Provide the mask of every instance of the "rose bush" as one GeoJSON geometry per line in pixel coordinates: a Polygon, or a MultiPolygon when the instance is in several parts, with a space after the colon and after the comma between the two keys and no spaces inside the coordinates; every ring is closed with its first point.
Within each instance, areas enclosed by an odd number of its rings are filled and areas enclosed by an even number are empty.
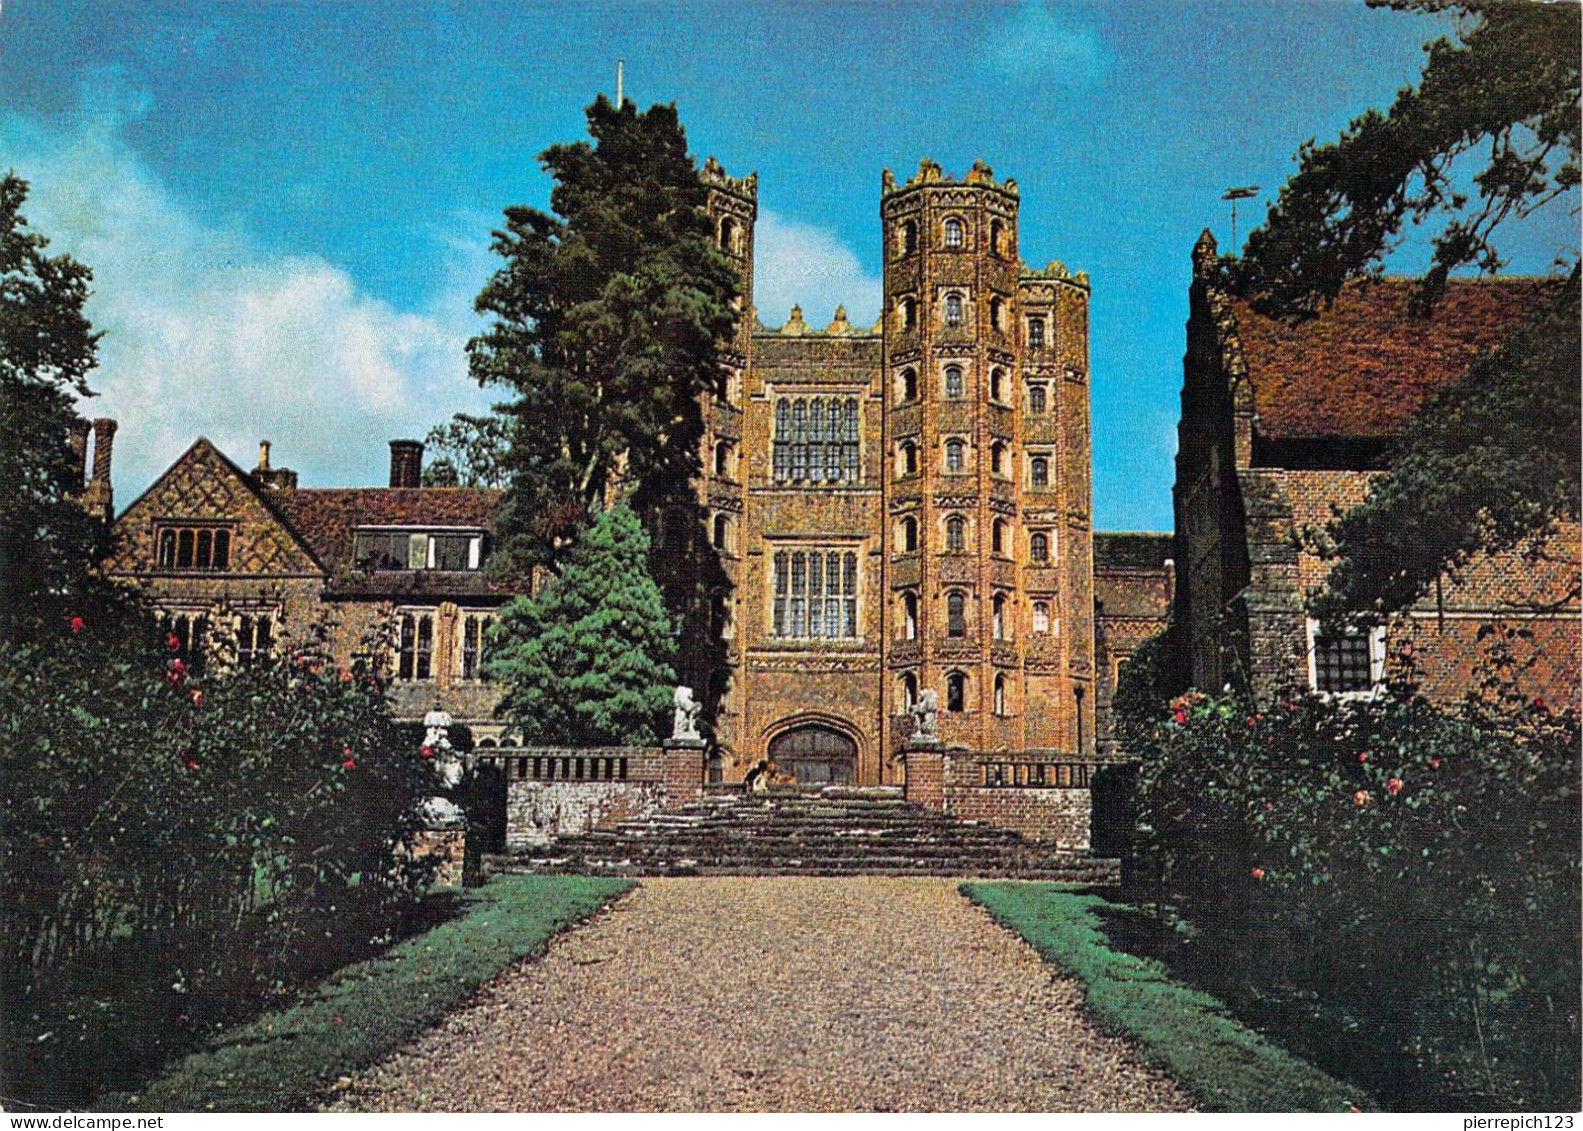
{"type": "Polygon", "coordinates": [[[1536,699],[1502,714],[1450,715],[1411,697],[1348,702],[1301,695],[1256,710],[1241,699],[1190,692],[1166,703],[1144,726],[1134,722],[1142,844],[1152,880],[1135,895],[1173,907],[1232,996],[1271,1007],[1330,1014],[1379,1060],[1375,1082],[1421,1090],[1407,1105],[1575,1106],[1578,1098],[1579,900],[1578,718],[1536,699]]]}
{"type": "Polygon", "coordinates": [[[379,680],[360,670],[347,679],[311,650],[289,653],[244,667],[225,663],[223,641],[201,679],[150,624],[129,635],[125,620],[99,632],[92,616],[71,618],[58,638],[0,650],[0,770],[6,783],[0,804],[0,998],[5,1011],[4,1094],[50,1105],[80,1103],[92,1088],[134,1084],[138,1072],[248,1004],[363,952],[422,888],[423,868],[404,854],[427,783],[420,760],[396,736],[379,680]]]}

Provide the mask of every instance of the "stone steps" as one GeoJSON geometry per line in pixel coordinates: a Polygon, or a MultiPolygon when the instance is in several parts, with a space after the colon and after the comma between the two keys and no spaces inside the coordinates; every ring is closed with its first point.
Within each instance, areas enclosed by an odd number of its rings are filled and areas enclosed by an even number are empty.
{"type": "Polygon", "coordinates": [[[940,875],[1013,877],[1113,884],[1119,877],[1118,862],[1053,849],[1026,840],[1016,832],[976,822],[961,821],[907,802],[896,787],[845,787],[782,789],[752,794],[720,790],[671,810],[503,856],[485,856],[486,870],[497,872],[575,873],[609,875],[940,875]]]}

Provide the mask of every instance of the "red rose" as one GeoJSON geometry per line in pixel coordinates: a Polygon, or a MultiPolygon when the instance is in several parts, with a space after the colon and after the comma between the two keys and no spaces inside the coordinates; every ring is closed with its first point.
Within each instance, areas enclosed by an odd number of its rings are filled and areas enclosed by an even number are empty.
{"type": "Polygon", "coordinates": [[[1354,793],[1353,798],[1356,805],[1361,806],[1366,805],[1370,799],[1370,794],[1368,790],[1359,789],[1354,793]]]}
{"type": "Polygon", "coordinates": [[[342,768],[348,770],[356,768],[357,763],[355,759],[356,758],[348,757],[341,762],[342,768]]]}
{"type": "Polygon", "coordinates": [[[1403,784],[1402,780],[1396,777],[1390,777],[1386,784],[1387,791],[1393,796],[1399,793],[1403,789],[1403,784]]]}
{"type": "Polygon", "coordinates": [[[201,706],[204,700],[204,692],[200,689],[195,689],[191,695],[192,701],[195,706],[201,706]]]}
{"type": "Polygon", "coordinates": [[[1256,881],[1260,881],[1264,880],[1266,873],[1264,868],[1255,866],[1251,871],[1251,875],[1256,881]]]}
{"type": "Polygon", "coordinates": [[[172,651],[179,651],[181,647],[181,639],[174,633],[169,633],[166,638],[165,642],[168,649],[172,651]]]}
{"type": "Polygon", "coordinates": [[[422,756],[427,757],[432,757],[434,753],[433,747],[425,744],[421,749],[422,756]]]}
{"type": "Polygon", "coordinates": [[[185,759],[185,765],[187,769],[192,770],[199,768],[199,762],[195,758],[189,757],[185,759]]]}
{"type": "Polygon", "coordinates": [[[70,631],[75,634],[80,632],[86,627],[86,620],[81,616],[72,616],[69,620],[70,631]]]}
{"type": "Polygon", "coordinates": [[[1360,752],[1357,757],[1357,759],[1360,764],[1368,762],[1368,756],[1367,752],[1360,752]]]}
{"type": "Polygon", "coordinates": [[[1443,760],[1439,757],[1435,757],[1430,760],[1431,767],[1437,769],[1441,766],[1443,760]]]}

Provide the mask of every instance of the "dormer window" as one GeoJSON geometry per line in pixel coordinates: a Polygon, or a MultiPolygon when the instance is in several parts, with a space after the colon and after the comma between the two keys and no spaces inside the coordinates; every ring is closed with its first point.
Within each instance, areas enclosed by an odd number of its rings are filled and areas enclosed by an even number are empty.
{"type": "Polygon", "coordinates": [[[483,531],[474,529],[435,528],[426,530],[365,528],[357,530],[354,537],[354,565],[360,570],[421,570],[468,571],[481,569],[483,554],[483,531]]]}

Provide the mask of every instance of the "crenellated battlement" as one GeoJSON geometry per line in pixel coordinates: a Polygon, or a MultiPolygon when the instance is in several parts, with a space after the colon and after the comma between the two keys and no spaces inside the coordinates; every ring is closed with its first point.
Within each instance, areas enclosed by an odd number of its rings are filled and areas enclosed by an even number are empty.
{"type": "Polygon", "coordinates": [[[887,168],[882,171],[882,197],[926,186],[981,186],[995,189],[1014,197],[1019,195],[1018,183],[1011,177],[999,183],[995,180],[992,168],[982,160],[976,160],[966,175],[959,179],[947,176],[939,163],[925,156],[920,161],[917,172],[904,183],[898,183],[894,174],[887,168]]]}

